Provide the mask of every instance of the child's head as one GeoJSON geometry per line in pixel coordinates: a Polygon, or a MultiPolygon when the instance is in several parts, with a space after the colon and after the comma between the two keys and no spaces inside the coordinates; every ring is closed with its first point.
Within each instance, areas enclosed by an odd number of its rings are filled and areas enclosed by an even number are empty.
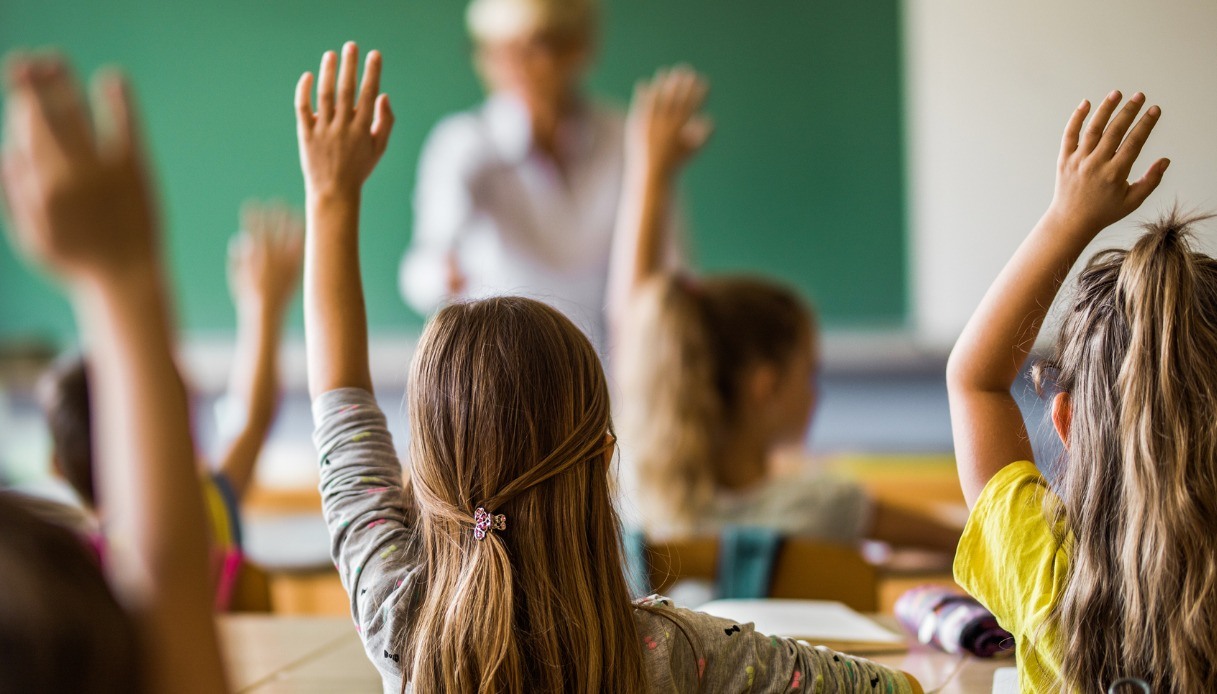
{"type": "Polygon", "coordinates": [[[1110,250],[1096,255],[1082,272],[1053,359],[1037,368],[1037,380],[1049,374],[1061,392],[1054,401],[1053,419],[1068,451],[1059,471],[1060,514],[1074,539],[1068,584],[1054,612],[1065,636],[1062,662],[1072,664],[1066,675],[1079,690],[1126,675],[1157,677],[1156,691],[1208,691],[1217,678],[1210,656],[1217,651],[1217,531],[1217,261],[1190,249],[1187,228],[1193,221],[1172,213],[1166,220],[1151,226],[1130,250],[1110,250]]]}
{"type": "Polygon", "coordinates": [[[512,93],[531,108],[553,108],[569,97],[588,64],[596,29],[596,11],[594,0],[472,0],[467,9],[467,25],[476,46],[476,65],[490,91],[512,93]]]}
{"type": "Polygon", "coordinates": [[[697,281],[678,276],[660,277],[643,287],[627,318],[631,321],[618,362],[623,398],[619,412],[638,475],[645,518],[659,520],[669,529],[690,530],[723,481],[724,466],[734,464],[723,455],[741,437],[770,448],[804,439],[815,407],[818,356],[816,320],[810,307],[788,288],[773,282],[753,277],[726,277],[697,281]]]}
{"type": "Polygon", "coordinates": [[[522,298],[505,297],[451,305],[441,310],[426,327],[412,365],[409,398],[411,484],[426,575],[414,626],[413,650],[403,653],[402,665],[416,692],[535,691],[641,691],[643,679],[641,657],[624,579],[617,518],[609,494],[607,471],[614,445],[608,393],[604,375],[592,345],[566,317],[542,303],[522,298]],[[506,528],[474,538],[476,510],[505,517],[506,528]]]}
{"type": "Polygon", "coordinates": [[[139,644],[134,625],[112,596],[97,562],[78,537],[68,530],[37,518],[15,494],[0,493],[0,598],[0,692],[77,692],[91,694],[139,692],[139,644]]]}
{"type": "Polygon", "coordinates": [[[95,503],[91,440],[91,423],[87,366],[83,357],[74,354],[58,359],[42,376],[37,387],[38,399],[45,416],[52,442],[52,464],[57,473],[67,481],[86,505],[93,507],[95,503]]]}

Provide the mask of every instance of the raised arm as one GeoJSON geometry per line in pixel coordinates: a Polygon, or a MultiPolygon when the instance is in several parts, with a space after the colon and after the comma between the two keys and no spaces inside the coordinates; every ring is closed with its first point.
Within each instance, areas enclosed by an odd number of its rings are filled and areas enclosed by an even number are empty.
{"type": "Polygon", "coordinates": [[[315,398],[328,391],[346,386],[372,390],[368,358],[367,326],[358,252],[359,210],[362,186],[385,151],[394,119],[387,95],[378,93],[382,59],[378,51],[368,53],[362,83],[357,91],[358,48],[350,41],[342,49],[341,67],[333,51],[324,54],[317,80],[317,107],[312,107],[313,73],[305,73],[298,82],[296,93],[297,132],[306,192],[307,232],[305,246],[305,327],[310,395],[315,398]]]}
{"type": "Polygon", "coordinates": [[[230,243],[228,277],[238,319],[236,349],[228,394],[231,404],[239,410],[240,427],[233,433],[216,467],[230,484],[239,499],[243,496],[253,475],[257,460],[275,415],[279,398],[279,351],[284,315],[298,284],[303,252],[303,223],[291,209],[281,204],[266,204],[250,201],[242,209],[242,230],[230,243]]]}
{"type": "Polygon", "coordinates": [[[165,279],[159,257],[158,232],[131,99],[124,83],[114,75],[97,80],[99,101],[108,120],[98,123],[96,136],[81,93],[67,67],[59,58],[15,56],[8,63],[3,183],[17,244],[26,255],[60,277],[67,286],[92,360],[92,410],[96,415],[96,470],[100,504],[110,540],[106,568],[116,594],[133,614],[143,633],[151,692],[226,692],[212,614],[203,507],[188,419],[186,394],[171,355],[172,343],[165,279]]]}
{"type": "Polygon", "coordinates": [[[703,146],[712,132],[712,123],[700,112],[709,88],[701,76],[687,67],[659,71],[650,83],[641,83],[636,87],[626,127],[625,171],[615,233],[609,296],[610,317],[614,326],[622,324],[622,314],[636,289],[661,269],[664,249],[669,241],[664,235],[676,176],[685,162],[703,146]]]}
{"type": "Polygon", "coordinates": [[[1050,207],[991,286],[954,347],[948,363],[947,379],[956,457],[962,488],[970,508],[990,479],[1004,466],[1017,460],[1031,460],[1032,453],[1022,416],[1010,391],[1066,274],[1098,232],[1135,211],[1159,184],[1169,162],[1160,158],[1135,184],[1127,182],[1134,163],[1161,113],[1154,105],[1139,120],[1135,118],[1146,100],[1137,92],[1117,113],[1121,94],[1113,91],[1100,105],[1083,131],[1090,104],[1084,100],[1068,121],[1062,141],[1053,200],[1050,207]]]}

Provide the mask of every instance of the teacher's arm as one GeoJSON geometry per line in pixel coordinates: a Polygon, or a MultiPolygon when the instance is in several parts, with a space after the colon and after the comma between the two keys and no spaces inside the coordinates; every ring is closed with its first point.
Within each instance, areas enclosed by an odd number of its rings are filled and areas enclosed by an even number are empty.
{"type": "Polygon", "coordinates": [[[446,301],[463,294],[467,286],[461,255],[461,241],[468,234],[475,215],[475,189],[480,158],[484,157],[485,148],[481,146],[476,117],[472,114],[458,114],[439,123],[428,137],[420,156],[414,200],[414,222],[411,243],[400,265],[399,286],[404,302],[423,315],[431,313],[446,301]]]}

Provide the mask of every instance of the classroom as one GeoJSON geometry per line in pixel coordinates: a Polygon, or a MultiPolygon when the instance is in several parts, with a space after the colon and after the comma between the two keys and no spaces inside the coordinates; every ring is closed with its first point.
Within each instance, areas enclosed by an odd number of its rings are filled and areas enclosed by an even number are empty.
{"type": "Polygon", "coordinates": [[[146,0],[6,0],[0,10],[0,668],[0,692],[477,692],[592,691],[1217,692],[1217,334],[1217,92],[1207,87],[1217,7],[1200,2],[887,0],[724,3],[689,0],[398,0],[169,3],[146,0]]]}

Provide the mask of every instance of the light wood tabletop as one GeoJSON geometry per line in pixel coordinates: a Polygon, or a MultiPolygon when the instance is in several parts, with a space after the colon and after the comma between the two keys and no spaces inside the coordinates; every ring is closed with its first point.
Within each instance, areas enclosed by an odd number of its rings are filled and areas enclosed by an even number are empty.
{"type": "Polygon", "coordinates": [[[358,694],[364,692],[375,694],[381,691],[381,677],[366,657],[351,620],[344,617],[316,617],[230,614],[219,618],[221,640],[233,689],[238,692],[311,694],[325,692],[358,694]]]}
{"type": "MultiPolygon", "coordinates": [[[[318,694],[325,693],[376,694],[381,691],[380,677],[367,658],[350,619],[337,617],[310,617],[233,614],[220,617],[220,629],[230,677],[236,691],[260,694],[318,694]]],[[[946,694],[986,694],[991,691],[994,673],[998,668],[1013,665],[1013,660],[986,660],[954,656],[919,645],[913,645],[906,651],[865,656],[884,665],[906,671],[918,679],[927,692],[946,694]]],[[[879,621],[891,626],[890,618],[879,617],[879,621]]]]}

